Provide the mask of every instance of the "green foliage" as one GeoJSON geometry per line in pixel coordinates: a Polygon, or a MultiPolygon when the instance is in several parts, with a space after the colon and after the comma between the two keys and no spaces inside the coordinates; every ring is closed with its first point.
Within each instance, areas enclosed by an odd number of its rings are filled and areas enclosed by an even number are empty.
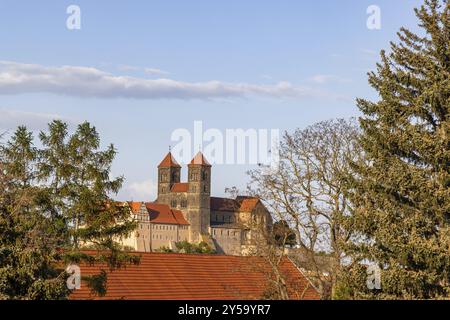
{"type": "Polygon", "coordinates": [[[377,71],[369,73],[369,83],[378,92],[380,100],[375,102],[359,99],[358,106],[364,115],[360,120],[363,133],[360,142],[366,157],[365,161],[353,163],[359,178],[349,180],[349,195],[356,208],[349,225],[355,230],[354,244],[348,248],[355,262],[376,262],[382,269],[382,291],[369,291],[359,270],[361,266],[354,263],[346,283],[352,288],[353,297],[374,298],[411,298],[426,299],[450,296],[450,112],[450,4],[446,1],[426,0],[424,6],[415,11],[425,36],[416,35],[403,27],[399,33],[400,43],[391,43],[391,53],[381,52],[381,61],[377,66],[377,71]]]}
{"type": "Polygon", "coordinates": [[[200,242],[199,244],[191,243],[187,241],[183,241],[179,242],[175,243],[176,250],[168,248],[169,247],[161,247],[158,252],[168,253],[172,253],[177,252],[189,254],[215,254],[215,251],[205,242],[200,242]]]}
{"type": "Polygon", "coordinates": [[[88,276],[82,277],[82,280],[86,281],[87,284],[90,289],[94,292],[100,296],[105,296],[107,292],[107,274],[105,270],[101,270],[100,274],[91,276],[88,276]]]}
{"type": "Polygon", "coordinates": [[[15,134],[6,145],[1,146],[0,153],[0,299],[64,299],[68,294],[68,290],[65,284],[66,274],[55,269],[55,265],[58,261],[57,247],[60,243],[59,238],[60,234],[59,229],[48,216],[43,215],[40,209],[42,190],[35,186],[36,176],[35,162],[39,154],[32,144],[33,136],[23,127],[19,127],[15,134]]]}
{"type": "MultiPolygon", "coordinates": [[[[40,150],[33,145],[33,135],[24,127],[20,127],[6,144],[0,148],[0,191],[0,296],[9,299],[57,299],[67,297],[68,293],[65,283],[67,275],[63,270],[56,270],[63,263],[104,263],[111,270],[129,263],[139,263],[139,258],[123,251],[117,240],[126,236],[135,229],[136,225],[129,217],[129,211],[123,206],[113,201],[109,195],[118,193],[123,181],[123,177],[110,179],[111,164],[117,152],[111,144],[106,150],[100,150],[100,139],[96,130],[88,123],[81,124],[73,134],[69,135],[66,124],[60,121],[55,121],[50,124],[47,132],[41,132],[39,136],[42,146],[40,150]],[[94,249],[90,254],[81,251],[86,245],[94,249]]],[[[94,291],[102,295],[106,286],[106,277],[103,273],[98,276],[93,276],[90,282],[94,291]],[[103,287],[98,284],[103,281],[103,287]]]]}

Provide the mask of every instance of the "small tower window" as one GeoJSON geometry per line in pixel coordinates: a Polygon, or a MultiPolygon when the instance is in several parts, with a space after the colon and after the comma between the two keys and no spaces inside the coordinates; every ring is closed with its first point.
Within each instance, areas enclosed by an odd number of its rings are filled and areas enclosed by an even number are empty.
{"type": "Polygon", "coordinates": [[[172,200],[171,203],[171,207],[175,208],[177,205],[177,201],[176,200],[172,200]]]}
{"type": "Polygon", "coordinates": [[[195,171],[191,173],[191,180],[194,181],[198,181],[199,176],[198,172],[195,171]]]}

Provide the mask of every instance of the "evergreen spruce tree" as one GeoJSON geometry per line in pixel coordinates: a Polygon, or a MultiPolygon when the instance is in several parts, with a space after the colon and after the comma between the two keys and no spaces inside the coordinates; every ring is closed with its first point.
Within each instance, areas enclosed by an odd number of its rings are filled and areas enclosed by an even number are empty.
{"type": "Polygon", "coordinates": [[[450,6],[447,0],[426,0],[423,6],[415,11],[424,35],[417,35],[404,28],[399,31],[399,43],[391,43],[391,53],[381,52],[381,61],[377,66],[377,71],[369,73],[369,83],[378,92],[380,99],[376,103],[359,98],[358,105],[364,115],[360,120],[363,132],[361,143],[368,161],[354,165],[359,177],[350,184],[350,196],[356,208],[350,225],[359,235],[350,249],[355,263],[347,276],[348,293],[354,297],[379,298],[403,298],[426,299],[450,296],[450,89],[450,6]],[[380,290],[367,290],[365,271],[361,263],[374,262],[382,269],[380,290]]]}
{"type": "MultiPolygon", "coordinates": [[[[139,259],[135,256],[124,252],[117,241],[126,236],[136,228],[136,224],[130,219],[129,210],[111,198],[121,187],[124,178],[110,179],[111,164],[117,152],[112,145],[104,150],[100,150],[100,139],[96,130],[88,123],[80,124],[73,135],[68,134],[67,124],[60,121],[53,121],[49,126],[48,132],[40,132],[40,138],[43,148],[39,149],[34,146],[32,134],[24,127],[20,127],[11,138],[0,150],[0,298],[9,299],[66,299],[70,293],[67,288],[65,266],[71,263],[103,263],[108,270],[119,268],[128,263],[138,263],[139,259]],[[91,250],[88,255],[86,248],[91,250]]],[[[105,294],[107,281],[105,269],[99,274],[84,278],[95,294],[105,294]]]]}
{"type": "Polygon", "coordinates": [[[36,169],[37,151],[33,146],[33,136],[23,127],[19,127],[11,139],[0,151],[0,299],[65,299],[69,293],[66,284],[66,275],[64,270],[58,270],[59,257],[58,246],[61,242],[59,238],[60,232],[54,226],[51,219],[40,210],[41,194],[41,189],[36,186],[37,173],[36,169]]]}
{"type": "MultiPolygon", "coordinates": [[[[67,231],[63,257],[66,263],[92,262],[103,263],[111,270],[121,267],[128,263],[139,263],[139,258],[124,251],[117,241],[127,236],[136,229],[136,223],[130,219],[130,213],[128,208],[110,198],[119,191],[123,182],[123,177],[110,179],[111,166],[116,154],[116,150],[112,144],[105,151],[100,151],[100,138],[95,128],[86,122],[78,126],[76,132],[72,135],[68,135],[67,124],[58,120],[50,123],[48,133],[41,132],[40,139],[44,147],[40,152],[39,171],[39,180],[46,183],[47,195],[46,204],[54,216],[64,219],[67,231]],[[95,250],[95,254],[86,253],[86,249],[95,250]]],[[[84,278],[92,287],[97,288],[97,293],[104,293],[106,284],[105,269],[101,274],[84,278]]]]}

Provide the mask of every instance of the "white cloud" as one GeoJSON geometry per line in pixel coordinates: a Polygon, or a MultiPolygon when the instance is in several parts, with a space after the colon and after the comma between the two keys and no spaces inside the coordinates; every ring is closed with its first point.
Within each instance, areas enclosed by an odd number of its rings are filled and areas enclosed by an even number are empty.
{"type": "Polygon", "coordinates": [[[336,83],[346,83],[351,82],[351,80],[346,78],[343,78],[335,75],[331,75],[317,74],[319,75],[315,75],[309,79],[311,81],[317,84],[336,83]]]}
{"type": "Polygon", "coordinates": [[[20,111],[4,109],[0,109],[0,129],[5,130],[15,130],[16,126],[24,125],[31,130],[40,130],[46,128],[47,124],[52,121],[56,119],[60,119],[70,123],[72,122],[56,114],[52,114],[20,111]]]}
{"type": "Polygon", "coordinates": [[[154,181],[150,180],[146,180],[144,181],[131,183],[126,189],[131,196],[134,201],[152,201],[156,198],[157,194],[157,185],[154,181]]]}
{"type": "Polygon", "coordinates": [[[144,70],[148,75],[157,76],[168,76],[170,73],[166,71],[161,70],[156,68],[145,68],[144,70]]]}
{"type": "Polygon", "coordinates": [[[243,83],[229,83],[218,81],[194,82],[186,82],[167,79],[148,79],[136,77],[114,75],[91,67],[70,66],[52,67],[35,64],[28,64],[5,61],[0,61],[0,94],[47,93],[66,95],[78,97],[113,98],[156,99],[204,99],[241,98],[252,96],[283,98],[294,98],[315,97],[336,99],[341,97],[306,87],[297,86],[287,82],[281,82],[271,85],[267,85],[243,83]]]}

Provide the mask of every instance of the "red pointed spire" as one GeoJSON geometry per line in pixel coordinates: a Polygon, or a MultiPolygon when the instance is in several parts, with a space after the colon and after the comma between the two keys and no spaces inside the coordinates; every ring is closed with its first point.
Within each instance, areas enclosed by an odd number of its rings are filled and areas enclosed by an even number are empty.
{"type": "Polygon", "coordinates": [[[161,162],[158,166],[158,168],[161,167],[181,167],[175,159],[171,153],[170,151],[161,162]]]}
{"type": "Polygon", "coordinates": [[[207,160],[203,154],[201,153],[203,152],[198,152],[194,158],[191,161],[189,165],[199,165],[206,166],[210,167],[211,165],[207,160]]]}

